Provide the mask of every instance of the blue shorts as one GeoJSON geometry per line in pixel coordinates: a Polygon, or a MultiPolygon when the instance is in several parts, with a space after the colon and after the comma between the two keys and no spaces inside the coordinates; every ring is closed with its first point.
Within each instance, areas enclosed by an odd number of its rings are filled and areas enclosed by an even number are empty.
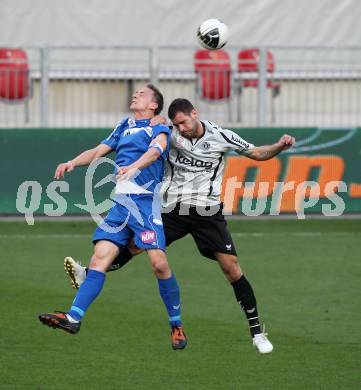
{"type": "Polygon", "coordinates": [[[152,249],[160,249],[165,251],[165,238],[160,210],[160,202],[153,201],[153,197],[141,195],[135,196],[121,195],[122,203],[116,203],[109,212],[102,225],[98,226],[93,235],[93,243],[102,240],[107,240],[112,242],[121,247],[127,246],[133,237],[137,247],[147,250],[152,249]]]}

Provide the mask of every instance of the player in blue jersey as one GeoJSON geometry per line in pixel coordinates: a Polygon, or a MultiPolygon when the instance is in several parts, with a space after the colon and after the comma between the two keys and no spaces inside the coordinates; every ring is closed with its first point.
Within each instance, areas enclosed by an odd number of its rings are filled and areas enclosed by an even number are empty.
{"type": "Polygon", "coordinates": [[[69,310],[65,312],[46,313],[39,315],[39,320],[46,325],[74,334],[80,330],[81,321],[88,308],[101,291],[105,280],[105,274],[108,268],[133,237],[137,246],[147,251],[154,272],[158,280],[159,290],[169,316],[173,349],[183,349],[188,343],[181,323],[179,289],[175,276],[169,267],[165,253],[165,239],[160,214],[157,210],[161,203],[156,201],[156,190],[163,177],[164,161],[168,156],[170,131],[168,127],[160,124],[154,126],[150,124],[151,118],[160,113],[163,107],[163,97],[159,90],[152,85],[148,85],[136,92],[133,96],[130,107],[135,118],[127,118],[118,124],[112,133],[95,148],[85,151],[72,160],[58,166],[55,173],[55,178],[60,179],[64,177],[65,172],[71,172],[76,166],[88,165],[96,159],[115,151],[118,178],[127,179],[134,175],[130,192],[127,180],[120,181],[117,185],[118,200],[108,214],[102,225],[98,226],[93,236],[94,253],[90,261],[86,278],[80,288],[69,310]]]}

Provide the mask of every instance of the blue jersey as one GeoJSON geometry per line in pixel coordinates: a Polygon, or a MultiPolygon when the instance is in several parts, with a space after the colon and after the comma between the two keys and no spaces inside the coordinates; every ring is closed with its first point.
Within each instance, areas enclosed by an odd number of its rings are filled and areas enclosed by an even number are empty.
{"type": "Polygon", "coordinates": [[[107,145],[113,149],[116,153],[115,161],[118,167],[128,166],[137,160],[147,151],[152,140],[162,133],[167,134],[168,141],[166,150],[162,154],[157,160],[147,167],[141,170],[140,174],[134,178],[135,183],[142,187],[147,184],[144,188],[153,193],[156,186],[162,181],[164,172],[164,162],[168,155],[169,151],[169,141],[170,129],[164,125],[160,125],[150,126],[150,119],[139,120],[135,120],[131,118],[126,118],[118,124],[110,135],[100,143],[107,145]]]}

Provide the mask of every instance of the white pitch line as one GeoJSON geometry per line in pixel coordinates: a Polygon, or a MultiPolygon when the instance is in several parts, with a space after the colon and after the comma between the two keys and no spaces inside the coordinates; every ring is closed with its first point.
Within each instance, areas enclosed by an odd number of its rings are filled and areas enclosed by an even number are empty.
{"type": "MultiPolygon", "coordinates": [[[[302,237],[327,236],[341,236],[360,235],[361,233],[360,231],[350,232],[329,232],[315,231],[313,232],[247,232],[240,232],[230,233],[234,237],[268,237],[266,236],[275,237],[289,236],[302,237]]],[[[63,239],[84,238],[91,239],[92,234],[33,234],[0,234],[0,239],[63,239]]],[[[191,236],[187,236],[185,237],[191,238],[191,236]]]]}

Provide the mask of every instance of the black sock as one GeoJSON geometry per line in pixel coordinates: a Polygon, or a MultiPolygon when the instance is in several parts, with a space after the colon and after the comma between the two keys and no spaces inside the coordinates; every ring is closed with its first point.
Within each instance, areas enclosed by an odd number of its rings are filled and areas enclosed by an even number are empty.
{"type": "Polygon", "coordinates": [[[124,248],[119,254],[110,266],[107,271],[108,272],[117,270],[121,268],[131,260],[133,256],[129,251],[128,248],[124,248]]]}
{"type": "Polygon", "coordinates": [[[231,283],[234,290],[235,296],[238,302],[242,308],[247,318],[249,324],[251,336],[252,338],[256,334],[261,333],[261,327],[259,322],[257,306],[256,299],[252,288],[250,284],[243,274],[240,279],[235,282],[231,283]]]}
{"type": "MultiPolygon", "coordinates": [[[[106,272],[115,271],[121,268],[132,259],[133,255],[129,252],[128,248],[124,248],[115,259],[106,272]]],[[[86,270],[86,274],[88,270],[88,268],[87,267],[86,270]]]]}

